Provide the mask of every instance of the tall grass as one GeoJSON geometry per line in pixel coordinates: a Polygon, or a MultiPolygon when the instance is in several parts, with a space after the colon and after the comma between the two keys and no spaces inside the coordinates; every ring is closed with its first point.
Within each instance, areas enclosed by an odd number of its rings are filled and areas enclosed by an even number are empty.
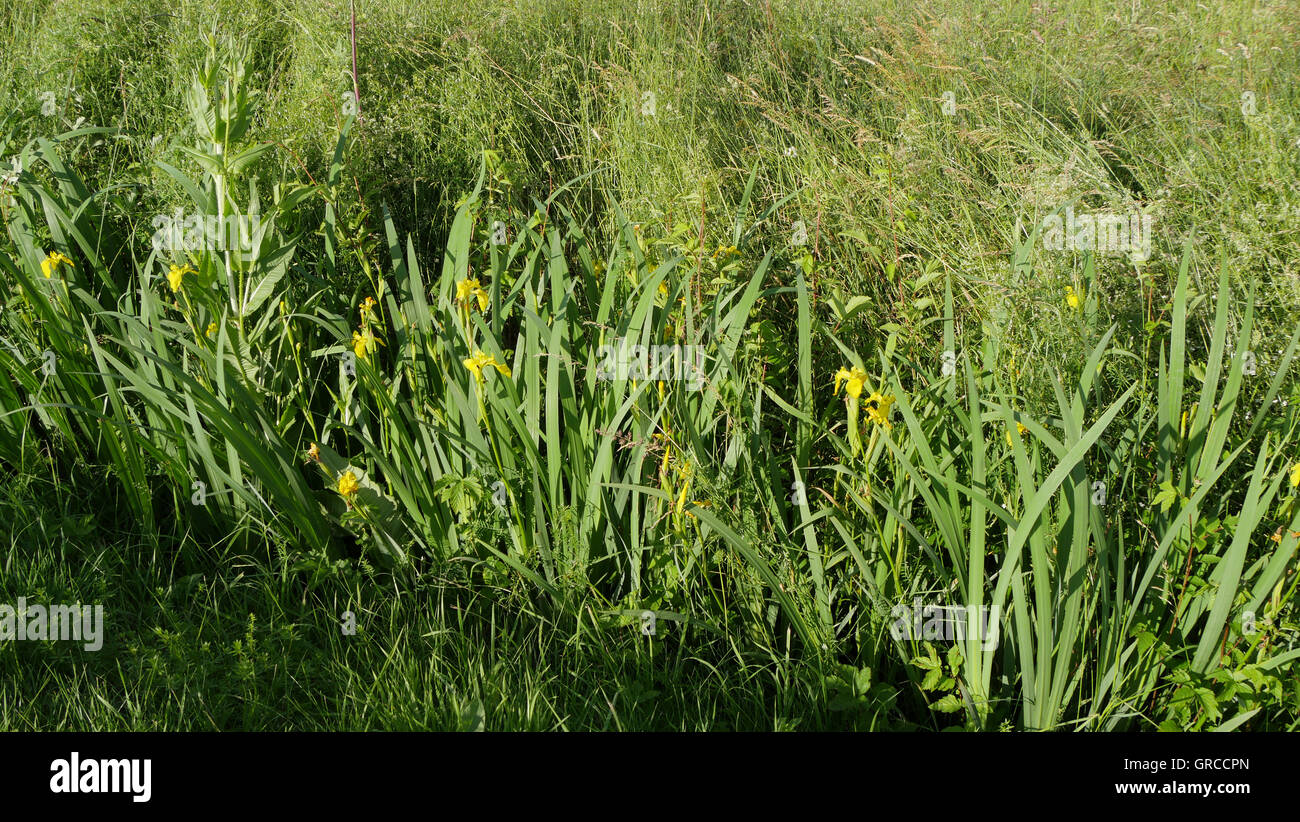
{"type": "MultiPolygon", "coordinates": [[[[23,166],[2,207],[9,253],[0,256],[8,292],[0,354],[0,460],[21,473],[39,445],[64,465],[106,468],[145,531],[175,520],[210,542],[283,551],[308,579],[337,575],[341,557],[379,563],[408,585],[426,569],[468,564],[474,584],[503,587],[542,618],[575,620],[596,630],[638,624],[646,612],[687,635],[723,636],[746,654],[813,659],[841,677],[840,707],[903,725],[1027,728],[1240,727],[1260,714],[1265,727],[1294,725],[1300,695],[1287,690],[1297,651],[1278,651],[1278,635],[1293,623],[1300,512],[1288,471],[1295,458],[1295,404],[1280,412],[1273,400],[1295,392],[1289,374],[1300,326],[1266,374],[1247,375],[1244,354],[1253,346],[1255,289],[1239,300],[1225,255],[1188,242],[1181,249],[1167,332],[1148,326],[1146,351],[1120,345],[1118,324],[1103,328],[1091,255],[1080,274],[1090,300],[1061,314],[1090,343],[1078,364],[1025,348],[994,322],[977,329],[959,318],[952,276],[935,265],[898,284],[898,319],[862,333],[851,320],[871,299],[818,288],[829,263],[768,229],[786,201],[755,197],[762,175],[754,164],[727,219],[655,235],[614,205],[605,223],[578,209],[595,170],[519,207],[507,163],[489,150],[449,224],[439,269],[381,212],[378,238],[348,209],[357,122],[343,122],[321,181],[266,167],[278,151],[252,139],[256,100],[246,82],[247,51],[213,40],[185,95],[194,139],[155,166],[201,218],[258,217],[250,250],[140,251],[121,227],[138,208],[126,184],[94,189],[64,157],[81,144],[121,136],[114,129],[84,128],[15,145],[23,166]],[[965,638],[941,652],[931,640],[891,635],[892,608],[915,600],[969,608],[965,638]],[[621,343],[697,347],[704,355],[700,374],[606,374],[601,362],[621,343]],[[1202,340],[1191,326],[1205,306],[1193,273],[1216,262],[1214,315],[1202,340]],[[987,606],[996,616],[998,644],[980,642],[976,615],[987,606]],[[1042,371],[1039,401],[1008,360],[1042,371]],[[840,368],[861,375],[860,393],[837,394],[840,368]]],[[[1033,261],[1017,253],[1010,270],[1027,279],[1033,261]]]]}

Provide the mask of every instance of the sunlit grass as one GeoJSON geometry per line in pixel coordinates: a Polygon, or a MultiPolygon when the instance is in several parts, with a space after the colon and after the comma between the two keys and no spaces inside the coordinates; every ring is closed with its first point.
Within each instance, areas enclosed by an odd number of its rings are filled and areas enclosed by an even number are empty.
{"type": "MultiPolygon", "coordinates": [[[[667,60],[632,33],[579,56],[548,40],[557,71],[531,91],[494,60],[492,26],[461,70],[497,90],[442,87],[443,143],[403,143],[409,127],[384,72],[434,65],[441,20],[369,60],[362,120],[324,114],[264,71],[276,35],[213,42],[172,67],[177,96],[164,138],[142,154],[129,108],[115,127],[20,109],[0,128],[0,152],[24,167],[4,190],[0,450],[21,515],[2,594],[103,598],[119,621],[105,662],[29,647],[0,650],[21,684],[0,694],[0,723],[7,727],[773,728],[798,727],[1138,728],[1295,727],[1300,703],[1293,672],[1297,541],[1295,315],[1279,309],[1293,236],[1215,225],[1224,210],[1287,196],[1246,179],[1217,201],[1204,195],[1231,175],[1214,164],[1185,186],[1163,157],[1194,124],[1182,102],[1102,93],[1114,52],[1068,102],[1063,68],[998,75],[973,63],[956,77],[924,72],[924,56],[955,37],[942,23],[931,40],[816,45],[787,9],[766,20],[737,5],[718,14],[753,31],[751,44],[677,45],[689,62],[667,60]],[[1157,208],[1162,231],[1153,261],[1044,252],[1034,221],[1071,200],[1100,209],[1157,208]],[[917,601],[996,613],[1000,640],[945,642],[891,635],[891,609],[917,601]],[[205,220],[256,219],[247,250],[150,248],[151,217],[178,207],[205,220]],[[400,147],[427,172],[461,151],[432,211],[422,211],[418,181],[392,186],[383,150],[400,147]],[[604,371],[612,346],[699,352],[671,375],[604,371]],[[42,685],[54,670],[98,696],[86,715],[72,716],[72,691],[42,685]],[[90,487],[115,506],[112,520],[66,498],[90,487]],[[541,151],[570,152],[542,180],[541,151]],[[23,529],[40,530],[35,561],[20,546],[23,529]],[[961,89],[952,120],[937,102],[948,88],[961,89]],[[339,630],[345,610],[363,627],[356,636],[339,630]],[[44,692],[41,715],[16,696],[44,692]]],[[[1225,115],[1214,138],[1221,152],[1262,151],[1281,169],[1287,124],[1225,115]]],[[[286,6],[267,25],[315,26],[317,13],[286,6]]],[[[1202,26],[1169,19],[1167,29],[1204,44],[1202,26]]],[[[857,24],[813,5],[847,36],[857,24]]],[[[1098,37],[1069,17],[1079,43],[1098,37]]],[[[397,25],[377,11],[371,30],[397,25]]]]}

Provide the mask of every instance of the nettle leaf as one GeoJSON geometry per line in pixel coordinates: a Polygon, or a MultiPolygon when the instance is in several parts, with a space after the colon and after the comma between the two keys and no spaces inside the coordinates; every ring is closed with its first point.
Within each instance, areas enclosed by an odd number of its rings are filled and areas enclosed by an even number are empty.
{"type": "Polygon", "coordinates": [[[931,704],[931,708],[944,713],[954,713],[962,710],[963,705],[958,695],[949,693],[937,701],[931,704]]]}
{"type": "Polygon", "coordinates": [[[1221,683],[1232,683],[1236,677],[1236,673],[1225,668],[1221,668],[1211,673],[1207,678],[1211,681],[1221,683]]]}
{"type": "Polygon", "coordinates": [[[458,518],[463,520],[473,512],[485,495],[485,488],[473,477],[460,477],[452,475],[444,475],[434,485],[435,495],[455,512],[458,518]]]}
{"type": "Polygon", "coordinates": [[[930,691],[937,690],[941,688],[943,682],[946,678],[940,668],[936,667],[928,671],[928,672],[922,683],[922,689],[930,691]]]}
{"type": "Polygon", "coordinates": [[[939,662],[935,659],[924,657],[916,657],[912,660],[912,664],[919,668],[926,670],[938,670],[939,662]]]}
{"type": "Polygon", "coordinates": [[[1254,686],[1254,690],[1259,691],[1265,687],[1265,677],[1256,665],[1249,665],[1243,669],[1242,676],[1254,686]]]}
{"type": "Polygon", "coordinates": [[[959,646],[955,644],[949,650],[946,657],[949,669],[954,676],[959,673],[964,660],[959,646]]]}
{"type": "Polygon", "coordinates": [[[1222,715],[1215,695],[1213,691],[1207,688],[1197,688],[1196,695],[1206,713],[1208,718],[1213,719],[1218,719],[1222,715]]]}
{"type": "Polygon", "coordinates": [[[1156,635],[1144,626],[1138,626],[1133,630],[1133,635],[1137,640],[1137,644],[1139,652],[1146,652],[1157,640],[1156,635]]]}
{"type": "Polygon", "coordinates": [[[1159,493],[1153,496],[1152,501],[1152,505],[1159,504],[1163,513],[1168,513],[1169,509],[1179,496],[1178,492],[1174,487],[1171,481],[1167,480],[1161,484],[1159,493]]]}

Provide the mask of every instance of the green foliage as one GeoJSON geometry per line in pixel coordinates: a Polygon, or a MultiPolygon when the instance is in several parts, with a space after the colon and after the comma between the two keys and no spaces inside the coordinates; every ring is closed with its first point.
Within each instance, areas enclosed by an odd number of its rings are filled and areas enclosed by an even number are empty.
{"type": "MultiPolygon", "coordinates": [[[[713,47],[655,51],[633,25],[630,58],[612,41],[538,40],[546,82],[519,88],[500,44],[519,36],[486,26],[479,39],[451,37],[426,19],[389,51],[363,40],[362,116],[307,116],[306,88],[340,87],[337,67],[294,39],[287,80],[267,77],[271,49],[329,13],[287,5],[257,37],[196,40],[178,66],[166,139],[119,170],[101,155],[140,136],[130,100],[116,125],[50,124],[20,106],[0,126],[0,156],[16,156],[23,170],[1,185],[0,460],[13,477],[94,475],[156,558],[164,545],[185,545],[184,576],[155,569],[142,576],[181,597],[191,587],[280,602],[301,582],[300,619],[332,627],[338,598],[387,591],[453,597],[459,636],[415,643],[403,621],[446,634],[402,603],[386,613],[409,667],[433,645],[482,669],[477,683],[444,670],[428,713],[354,703],[324,725],[478,728],[565,726],[513,711],[502,691],[483,690],[497,663],[479,649],[500,609],[525,641],[538,638],[549,665],[576,647],[584,670],[618,688],[576,687],[575,704],[618,704],[602,719],[582,708],[580,726],[615,726],[689,683],[709,683],[713,709],[725,714],[723,684],[777,672],[777,693],[755,687],[735,726],[965,729],[1294,728],[1300,717],[1293,648],[1300,510],[1292,477],[1300,396],[1291,372],[1300,326],[1283,310],[1285,238],[1235,228],[1133,268],[1089,252],[1051,258],[1019,223],[1070,201],[1124,209],[1173,166],[1161,159],[1196,122],[1186,109],[1163,127],[1154,102],[1125,94],[1066,104],[1030,75],[967,69],[959,125],[921,115],[948,76],[922,74],[929,46],[898,30],[896,42],[855,41],[835,11],[810,3],[839,46],[810,41],[792,8],[762,22],[743,4],[723,4],[718,20],[767,32],[750,53],[720,27],[713,47]],[[196,223],[255,225],[238,243],[151,246],[141,216],[179,207],[196,223]],[[890,631],[892,609],[919,600],[971,615],[951,644],[890,631]],[[463,87],[440,85],[423,133],[405,118],[395,74],[418,87],[455,59],[463,87]],[[414,179],[393,187],[390,146],[423,175],[449,168],[429,232],[414,179]],[[235,561],[258,568],[267,591],[233,594],[235,561]],[[965,204],[1009,186],[1030,193],[975,215],[965,204]],[[822,90],[810,124],[794,76],[822,90]],[[990,609],[994,642],[974,629],[990,609]],[[638,633],[647,610],[663,633],[638,633]],[[1102,155],[1100,134],[1127,147],[1102,155]],[[690,56],[680,75],[663,54],[690,56]]],[[[150,641],[138,668],[170,687],[229,668],[216,686],[233,701],[208,709],[212,727],[262,727],[297,675],[266,672],[300,644],[294,622],[239,616],[216,639],[180,618],[150,641]]],[[[1172,228],[1208,223],[1212,171],[1161,199],[1172,228]]],[[[377,657],[334,668],[350,652],[331,637],[301,667],[349,683],[377,657]]],[[[1282,171],[1288,162],[1263,134],[1246,127],[1222,152],[1255,151],[1282,171]]],[[[82,542],[95,528],[69,511],[56,524],[82,542]]],[[[73,69],[101,102],[104,66],[73,69]]],[[[361,20],[367,38],[395,29],[377,9],[361,20]]],[[[98,717],[112,727],[139,725],[139,715],[98,717]]],[[[0,93],[33,81],[10,68],[0,93]]],[[[938,46],[961,37],[933,20],[938,46]]],[[[0,703],[10,725],[35,720],[0,703]]],[[[682,726],[672,714],[633,727],[682,726]]],[[[10,0],[9,17],[36,12],[10,0]]]]}

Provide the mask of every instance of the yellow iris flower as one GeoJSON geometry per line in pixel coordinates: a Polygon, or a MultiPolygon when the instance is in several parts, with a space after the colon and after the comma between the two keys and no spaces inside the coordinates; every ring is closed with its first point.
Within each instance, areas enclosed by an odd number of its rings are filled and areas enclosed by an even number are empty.
{"type": "Polygon", "coordinates": [[[891,395],[884,395],[879,392],[874,392],[864,401],[863,405],[866,409],[869,417],[873,422],[888,428],[892,427],[889,418],[891,408],[896,398],[891,395]]]}
{"type": "Polygon", "coordinates": [[[355,356],[359,359],[366,360],[377,350],[378,345],[382,345],[382,341],[377,338],[373,332],[368,327],[359,332],[353,332],[352,344],[355,356]]]}
{"type": "Polygon", "coordinates": [[[486,311],[490,298],[488,294],[482,287],[478,279],[474,278],[468,278],[457,282],[457,288],[456,301],[463,307],[468,307],[471,300],[477,299],[480,311],[486,311]]]}
{"type": "Polygon", "coordinates": [[[503,375],[509,377],[511,373],[507,365],[497,360],[494,355],[488,354],[481,351],[476,351],[468,358],[462,360],[464,366],[473,374],[476,381],[481,384],[484,382],[483,369],[494,367],[503,375]]]}
{"type": "Polygon", "coordinates": [[[60,265],[72,266],[72,260],[58,251],[50,253],[41,263],[41,269],[44,276],[48,279],[55,273],[60,265]]]}
{"type": "Polygon", "coordinates": [[[367,297],[359,306],[363,323],[367,320],[377,304],[376,300],[372,297],[367,297]]]}
{"type": "Polygon", "coordinates": [[[174,293],[180,290],[184,274],[196,274],[195,270],[187,264],[181,268],[173,264],[169,268],[167,278],[171,289],[174,293]]]}
{"type": "Polygon", "coordinates": [[[835,385],[833,393],[838,394],[841,383],[845,383],[845,389],[847,394],[855,399],[860,397],[868,376],[862,369],[855,367],[848,369],[842,367],[835,373],[835,385]]]}

